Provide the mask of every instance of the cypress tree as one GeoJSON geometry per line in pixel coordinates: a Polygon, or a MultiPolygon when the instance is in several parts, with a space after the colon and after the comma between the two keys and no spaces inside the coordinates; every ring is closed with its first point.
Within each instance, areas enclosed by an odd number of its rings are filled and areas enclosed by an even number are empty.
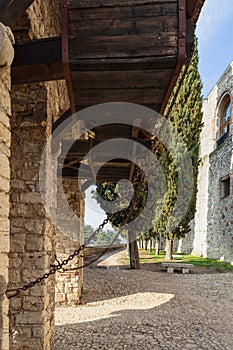
{"type": "MultiPolygon", "coordinates": [[[[184,237],[190,230],[190,222],[194,217],[196,208],[197,183],[199,160],[200,134],[202,127],[202,84],[198,68],[198,49],[197,40],[196,38],[193,56],[188,69],[173,106],[171,106],[174,94],[176,94],[177,90],[180,85],[180,80],[186,67],[182,67],[182,71],[172,95],[166,109],[165,114],[170,110],[170,112],[167,116],[176,129],[178,133],[183,139],[189,153],[192,162],[193,174],[193,186],[192,197],[186,212],[179,225],[171,232],[167,233],[167,256],[166,258],[170,260],[172,257],[172,243],[174,239],[178,239],[184,237]]],[[[161,237],[164,233],[162,231],[167,224],[167,220],[168,216],[166,214],[171,213],[174,207],[177,194],[177,182],[174,165],[171,163],[168,167],[170,174],[168,177],[168,191],[163,214],[157,223],[157,228],[161,237]]]]}
{"type": "MultiPolygon", "coordinates": [[[[189,223],[194,218],[196,207],[197,181],[199,160],[199,140],[202,127],[202,85],[198,69],[198,57],[197,40],[195,40],[195,46],[193,56],[181,87],[180,84],[186,66],[183,67],[166,109],[165,116],[173,125],[176,129],[179,135],[183,140],[185,144],[192,162],[193,172],[193,188],[192,197],[185,214],[181,221],[177,223],[172,232],[167,232],[168,224],[176,203],[178,192],[178,188],[177,184],[178,180],[176,165],[172,156],[160,140],[156,140],[155,154],[159,161],[164,173],[166,179],[167,189],[163,199],[164,204],[162,211],[158,213],[152,201],[151,206],[155,219],[152,227],[146,232],[146,227],[140,229],[146,233],[142,237],[153,237],[159,239],[164,236],[167,240],[167,259],[172,259],[172,248],[173,240],[183,237],[190,231],[189,223]],[[173,98],[178,93],[174,104],[172,106],[173,98]]],[[[105,183],[98,183],[97,190],[100,196],[106,200],[116,200],[118,193],[116,184],[105,183]]],[[[141,187],[141,191],[134,206],[129,222],[139,215],[146,201],[147,191],[146,179],[141,187]]],[[[118,227],[122,225],[127,215],[127,208],[114,215],[111,221],[114,227],[118,227]]],[[[139,185],[135,184],[134,189],[136,193],[139,185]]]]}

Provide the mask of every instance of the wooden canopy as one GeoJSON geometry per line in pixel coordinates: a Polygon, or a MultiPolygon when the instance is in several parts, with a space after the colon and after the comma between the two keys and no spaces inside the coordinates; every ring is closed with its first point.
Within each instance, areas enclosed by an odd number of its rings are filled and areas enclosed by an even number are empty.
{"type": "Polygon", "coordinates": [[[87,0],[63,0],[62,24],[63,34],[63,58],[69,65],[73,91],[70,90],[73,111],[82,109],[89,106],[105,102],[119,101],[136,103],[150,107],[158,112],[163,113],[167,102],[186,57],[190,55],[194,37],[194,27],[202,1],[184,0],[87,0]]]}
{"type": "MultiPolygon", "coordinates": [[[[195,25],[201,10],[204,0],[61,0],[62,36],[15,44],[15,58],[12,69],[12,80],[14,84],[18,84],[60,79],[66,79],[70,100],[71,110],[66,112],[56,124],[54,129],[70,114],[87,107],[106,102],[130,102],[146,106],[158,112],[163,113],[182,67],[187,57],[191,56],[191,50],[193,46],[195,25]]],[[[136,139],[149,147],[150,142],[140,129],[118,124],[100,127],[93,130],[95,142],[90,145],[89,141],[77,140],[76,144],[66,157],[63,176],[76,177],[80,162],[88,151],[95,143],[115,137],[125,137],[129,139],[136,139]]],[[[132,179],[135,167],[127,161],[120,159],[105,165],[97,178],[101,181],[117,181],[120,177],[132,179]]],[[[0,21],[7,25],[11,25],[14,20],[34,1],[26,0],[3,0],[0,6],[0,21]]],[[[92,176],[96,175],[92,163],[92,176]]]]}

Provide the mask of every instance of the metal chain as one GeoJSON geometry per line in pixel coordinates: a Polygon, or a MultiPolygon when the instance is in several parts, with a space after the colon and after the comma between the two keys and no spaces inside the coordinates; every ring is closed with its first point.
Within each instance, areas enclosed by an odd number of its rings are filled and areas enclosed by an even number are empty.
{"type": "MultiPolygon", "coordinates": [[[[62,273],[67,271],[78,270],[85,267],[89,266],[101,258],[112,246],[116,240],[119,236],[121,231],[120,231],[108,246],[99,255],[88,263],[76,268],[72,268],[66,269],[62,268],[65,266],[83,251],[90,242],[107,224],[111,219],[113,215],[111,214],[107,214],[107,218],[105,219],[88,239],[85,243],[78,248],[71,254],[70,254],[68,258],[64,260],[60,263],[56,257],[57,264],[51,265],[51,268],[48,273],[46,273],[40,277],[39,277],[33,281],[26,284],[22,287],[7,290],[6,293],[7,298],[10,299],[17,296],[20,292],[25,291],[29,289],[47,279],[52,275],[58,272],[62,273]]],[[[138,181],[142,171],[138,168],[133,182],[134,184],[138,181]]],[[[129,218],[132,210],[129,210],[124,220],[123,225],[129,218]]],[[[130,209],[133,208],[133,203],[134,205],[135,200],[133,200],[130,205],[130,209]]],[[[139,185],[136,198],[138,197],[139,190],[140,186],[139,185]]],[[[140,183],[143,182],[141,178],[140,183]]]]}
{"type": "Polygon", "coordinates": [[[40,277],[39,277],[33,281],[30,282],[22,287],[11,289],[6,290],[6,295],[8,299],[10,299],[17,296],[20,292],[25,291],[40,283],[63,268],[65,266],[83,251],[90,241],[106,226],[110,219],[110,215],[108,215],[106,219],[105,219],[88,239],[87,241],[78,248],[71,254],[69,255],[67,259],[65,259],[61,262],[59,262],[59,260],[57,265],[50,265],[52,266],[50,270],[46,273],[40,277]]]}

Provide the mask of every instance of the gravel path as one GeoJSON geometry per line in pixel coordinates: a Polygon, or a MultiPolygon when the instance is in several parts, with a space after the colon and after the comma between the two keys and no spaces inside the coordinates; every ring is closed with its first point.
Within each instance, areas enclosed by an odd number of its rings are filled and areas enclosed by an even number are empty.
{"type": "Polygon", "coordinates": [[[77,349],[110,350],[190,350],[233,350],[233,274],[191,274],[187,275],[139,270],[140,271],[101,269],[96,267],[85,269],[84,273],[85,279],[82,306],[67,308],[56,308],[56,323],[55,350],[73,350],[77,349]]]}

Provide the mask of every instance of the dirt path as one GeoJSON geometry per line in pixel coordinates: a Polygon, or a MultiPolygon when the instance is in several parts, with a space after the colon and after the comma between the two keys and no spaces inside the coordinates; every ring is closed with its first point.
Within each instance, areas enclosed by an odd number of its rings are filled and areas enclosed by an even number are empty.
{"type": "Polygon", "coordinates": [[[126,265],[126,264],[122,259],[127,257],[127,249],[125,248],[126,249],[121,249],[116,251],[107,253],[102,256],[96,263],[95,266],[101,267],[105,267],[114,268],[121,266],[126,265]]]}
{"type": "MultiPolygon", "coordinates": [[[[233,326],[233,274],[191,274],[187,275],[158,272],[143,270],[138,271],[126,269],[113,270],[95,267],[84,269],[84,287],[82,305],[77,307],[57,308],[56,313],[56,325],[55,350],[74,350],[78,349],[87,350],[160,350],[233,350],[233,344],[232,330],[233,326]]],[[[125,251],[106,257],[100,264],[110,264],[110,266],[119,266],[119,258],[125,251]]]]}

